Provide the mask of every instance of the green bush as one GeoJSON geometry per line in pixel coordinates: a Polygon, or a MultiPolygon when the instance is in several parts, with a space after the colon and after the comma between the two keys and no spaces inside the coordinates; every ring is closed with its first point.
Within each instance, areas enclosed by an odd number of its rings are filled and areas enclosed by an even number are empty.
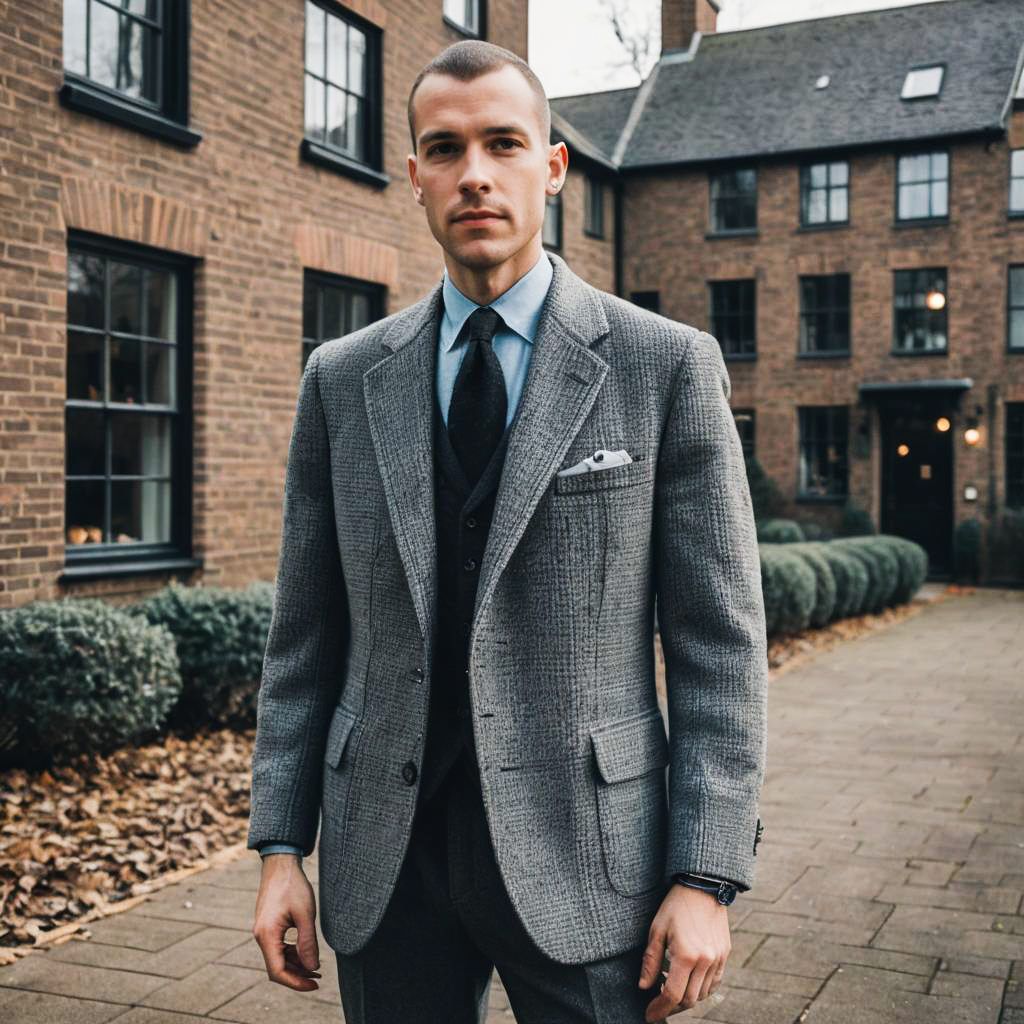
{"type": "Polygon", "coordinates": [[[825,541],[833,539],[835,535],[833,531],[827,527],[813,520],[797,521],[798,526],[802,529],[804,537],[807,541],[825,541]]]}
{"type": "Polygon", "coordinates": [[[898,561],[900,579],[889,603],[895,605],[909,602],[917,592],[927,576],[929,561],[925,549],[913,541],[893,535],[879,535],[875,540],[886,543],[898,561]]]}
{"type": "Polygon", "coordinates": [[[745,461],[745,466],[755,519],[771,519],[778,515],[784,504],[781,494],[776,484],[765,472],[758,459],[754,456],[746,456],[745,461]]]}
{"type": "Polygon", "coordinates": [[[900,581],[899,562],[887,543],[879,540],[877,536],[839,538],[828,543],[848,551],[861,560],[868,572],[868,588],[861,608],[853,614],[881,612],[891,601],[900,581]]]}
{"type": "Polygon", "coordinates": [[[789,552],[790,545],[759,544],[763,596],[765,607],[767,632],[769,636],[777,632],[793,632],[807,628],[816,604],[816,581],[814,572],[805,559],[789,552]]]}
{"type": "Polygon", "coordinates": [[[824,545],[811,542],[787,544],[787,551],[803,559],[811,569],[815,577],[815,602],[809,620],[809,626],[822,627],[833,617],[837,596],[837,582],[828,562],[820,550],[824,545]]]}
{"type": "Polygon", "coordinates": [[[844,537],[865,536],[877,534],[875,525],[868,512],[852,498],[848,498],[843,507],[841,516],[840,535],[844,537]]]}
{"type": "Polygon", "coordinates": [[[4,764],[34,764],[91,752],[104,753],[123,745],[155,737],[182,689],[173,637],[168,632],[98,598],[66,599],[36,602],[0,613],[0,745],[4,764]]]}
{"type": "Polygon", "coordinates": [[[757,521],[757,538],[760,543],[793,543],[803,541],[805,537],[799,525],[795,521],[788,519],[775,518],[757,521]]]}
{"type": "Polygon", "coordinates": [[[152,597],[134,606],[134,611],[150,622],[164,626],[175,638],[182,680],[181,698],[171,711],[168,722],[174,729],[187,733],[205,725],[249,728],[255,726],[257,698],[273,603],[273,585],[256,582],[242,591],[200,586],[187,587],[174,583],[152,597]]]}
{"type": "Polygon", "coordinates": [[[1024,582],[1024,508],[1007,507],[989,525],[987,533],[987,558],[988,568],[987,575],[990,580],[1006,582],[1024,582]]]}
{"type": "Polygon", "coordinates": [[[836,584],[836,596],[832,615],[833,619],[845,618],[857,614],[863,605],[868,587],[868,573],[861,560],[832,542],[810,542],[818,550],[830,568],[836,584]]]}
{"type": "Polygon", "coordinates": [[[978,519],[973,517],[961,521],[955,527],[953,537],[953,563],[954,575],[957,580],[965,580],[977,583],[980,573],[981,524],[978,519]]]}

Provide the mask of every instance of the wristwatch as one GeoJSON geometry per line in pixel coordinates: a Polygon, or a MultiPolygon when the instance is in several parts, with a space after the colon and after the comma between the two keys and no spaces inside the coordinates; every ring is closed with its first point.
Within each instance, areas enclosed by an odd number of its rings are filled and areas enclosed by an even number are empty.
{"type": "Polygon", "coordinates": [[[715,896],[718,903],[727,906],[733,903],[739,891],[735,884],[726,880],[716,879],[689,873],[677,873],[672,876],[675,883],[700,889],[715,896]]]}

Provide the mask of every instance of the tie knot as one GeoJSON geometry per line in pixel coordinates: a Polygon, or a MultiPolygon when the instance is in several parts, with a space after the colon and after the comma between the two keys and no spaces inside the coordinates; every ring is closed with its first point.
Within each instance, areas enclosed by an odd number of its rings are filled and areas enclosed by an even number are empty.
{"type": "Polygon", "coordinates": [[[500,315],[490,307],[477,307],[468,319],[468,340],[474,339],[490,341],[503,321],[500,315]]]}

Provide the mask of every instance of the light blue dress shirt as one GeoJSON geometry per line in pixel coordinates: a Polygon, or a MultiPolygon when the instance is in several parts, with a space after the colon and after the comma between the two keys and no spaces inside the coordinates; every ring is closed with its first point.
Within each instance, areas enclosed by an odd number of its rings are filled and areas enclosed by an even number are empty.
{"type": "MultiPolygon", "coordinates": [[[[493,336],[492,345],[501,366],[506,385],[508,408],[506,426],[512,421],[519,403],[526,377],[535,334],[543,303],[547,295],[553,274],[552,264],[543,251],[536,264],[511,287],[489,305],[502,317],[504,324],[493,336]]],[[[465,322],[478,305],[461,293],[451,281],[445,268],[442,288],[444,312],[440,328],[436,381],[436,391],[445,424],[456,378],[467,348],[467,339],[459,337],[465,322]]],[[[294,845],[273,843],[259,850],[261,857],[273,853],[291,853],[302,857],[302,850],[294,845]]]]}

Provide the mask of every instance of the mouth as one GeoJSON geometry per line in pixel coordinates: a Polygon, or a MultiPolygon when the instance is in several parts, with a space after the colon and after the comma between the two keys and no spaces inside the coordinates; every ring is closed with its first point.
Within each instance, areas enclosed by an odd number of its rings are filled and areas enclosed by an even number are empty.
{"type": "Polygon", "coordinates": [[[463,216],[456,219],[456,223],[474,227],[488,226],[502,219],[500,216],[492,213],[481,213],[477,214],[463,216]]]}

